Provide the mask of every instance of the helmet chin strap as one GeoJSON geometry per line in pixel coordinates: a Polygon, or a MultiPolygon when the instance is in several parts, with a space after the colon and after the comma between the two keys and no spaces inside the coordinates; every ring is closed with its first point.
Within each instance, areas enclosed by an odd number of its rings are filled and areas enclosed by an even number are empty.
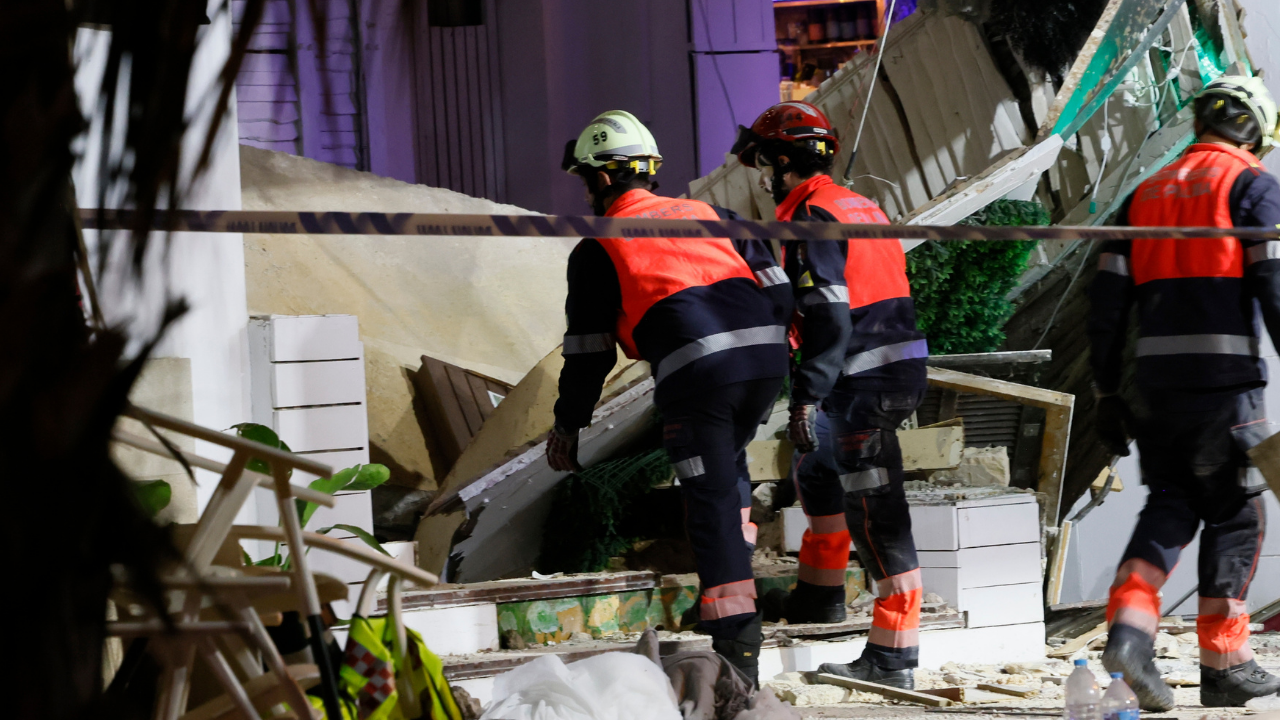
{"type": "Polygon", "coordinates": [[[792,170],[792,163],[788,162],[784,165],[777,164],[777,158],[772,158],[762,155],[760,156],[768,162],[762,164],[761,170],[764,175],[765,184],[776,204],[782,204],[791,191],[785,186],[784,176],[792,170]]]}

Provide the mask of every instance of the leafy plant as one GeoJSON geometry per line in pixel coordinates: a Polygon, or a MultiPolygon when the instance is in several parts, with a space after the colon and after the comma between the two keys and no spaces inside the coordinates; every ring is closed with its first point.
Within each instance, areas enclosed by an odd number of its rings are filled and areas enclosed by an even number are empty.
{"type": "MultiPolygon", "coordinates": [[[[372,463],[353,466],[340,471],[328,478],[318,478],[307,484],[310,489],[332,495],[342,492],[370,490],[384,484],[390,477],[389,469],[384,465],[372,463]]],[[[243,423],[233,426],[238,436],[289,452],[289,448],[271,428],[255,423],[243,423]]],[[[360,528],[345,524],[338,524],[317,530],[321,534],[327,534],[338,528],[351,533],[376,550],[389,555],[372,535],[360,528]]],[[[255,562],[245,553],[245,564],[289,568],[289,559],[281,553],[280,546],[278,542],[272,555],[255,562]]],[[[320,506],[312,502],[295,499],[300,526],[304,529],[320,506]]],[[[246,469],[266,474],[271,474],[270,463],[254,457],[246,465],[246,469]]]]}
{"type": "Polygon", "coordinates": [[[149,517],[154,518],[171,503],[172,491],[170,484],[166,481],[158,479],[157,480],[134,482],[133,487],[135,497],[144,511],[149,517]]]}
{"type": "Polygon", "coordinates": [[[610,558],[631,547],[636,538],[625,537],[621,524],[631,505],[657,483],[671,477],[671,466],[665,450],[658,448],[594,465],[563,480],[556,488],[545,530],[539,563],[540,572],[595,572],[607,568],[610,558]]]}
{"type": "MultiPolygon", "coordinates": [[[[933,354],[977,353],[995,351],[1005,340],[1004,325],[1012,314],[1013,307],[1006,297],[1024,270],[1035,240],[1005,242],[955,241],[925,243],[907,254],[907,271],[916,308],[918,326],[926,334],[933,354]]],[[[1036,202],[999,200],[958,224],[991,226],[1050,225],[1049,212],[1036,202]]]]}

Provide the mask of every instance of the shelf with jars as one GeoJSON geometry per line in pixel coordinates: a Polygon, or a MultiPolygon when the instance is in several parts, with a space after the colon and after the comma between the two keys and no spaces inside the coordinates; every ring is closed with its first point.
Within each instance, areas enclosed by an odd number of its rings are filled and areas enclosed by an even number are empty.
{"type": "Polygon", "coordinates": [[[784,100],[803,96],[856,54],[873,46],[881,30],[886,4],[885,0],[778,0],[774,2],[775,27],[781,66],[780,73],[783,84],[781,91],[784,100]]]}

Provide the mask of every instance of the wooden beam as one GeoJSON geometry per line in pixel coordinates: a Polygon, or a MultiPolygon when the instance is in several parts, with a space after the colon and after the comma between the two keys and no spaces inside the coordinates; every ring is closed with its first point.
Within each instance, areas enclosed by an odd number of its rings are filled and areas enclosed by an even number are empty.
{"type": "MultiPolygon", "coordinates": [[[[433,608],[482,603],[506,603],[627,592],[651,589],[657,586],[658,574],[647,571],[616,573],[598,573],[567,576],[543,580],[525,578],[464,584],[441,585],[427,590],[407,591],[403,592],[403,608],[408,609],[433,608]]],[[[379,610],[385,606],[385,600],[379,600],[379,610]]]]}
{"type": "Polygon", "coordinates": [[[931,707],[948,707],[952,705],[952,701],[942,697],[938,697],[920,692],[900,689],[876,683],[852,679],[830,674],[811,672],[804,672],[804,677],[810,684],[827,684],[854,690],[879,694],[891,699],[915,703],[931,707]]]}
{"type": "Polygon", "coordinates": [[[1063,406],[1070,407],[1075,403],[1073,395],[997,379],[989,378],[944,368],[929,367],[927,371],[929,384],[946,389],[950,389],[965,393],[988,395],[1020,403],[1043,408],[1047,410],[1063,406]]]}
{"type": "Polygon", "coordinates": [[[1073,524],[1068,520],[1064,520],[1059,530],[1053,548],[1048,569],[1048,581],[1045,594],[1045,605],[1052,607],[1060,603],[1066,559],[1073,524]]]}
{"type": "Polygon", "coordinates": [[[1039,690],[1025,687],[990,683],[980,683],[976,685],[976,689],[1022,698],[1027,698],[1035,696],[1039,693],[1039,690]]]}
{"type": "Polygon", "coordinates": [[[929,384],[945,389],[992,396],[1045,409],[1046,413],[1037,490],[1046,496],[1045,519],[1047,526],[1056,527],[1059,521],[1062,486],[1065,475],[1070,427],[1075,399],[1073,395],[956,371],[944,368],[929,367],[927,371],[929,384]]]}
{"type": "Polygon", "coordinates": [[[927,358],[927,366],[934,367],[977,366],[1048,362],[1052,360],[1052,351],[1048,349],[1042,350],[990,352],[991,353],[972,353],[945,355],[932,355],[927,358]]]}
{"type": "MultiPolygon", "coordinates": [[[[358,545],[316,533],[305,531],[301,533],[302,543],[308,547],[315,548],[331,552],[364,562],[371,567],[377,567],[406,579],[422,587],[431,587],[440,583],[436,575],[396,560],[365,545],[358,545]]],[[[236,525],[231,528],[230,536],[240,539],[254,539],[288,543],[283,528],[252,525],[236,525]]]]}
{"type": "Polygon", "coordinates": [[[978,211],[1017,188],[1037,179],[1055,163],[1063,145],[1062,137],[1054,135],[1031,146],[1016,150],[996,161],[986,169],[908,214],[903,220],[902,224],[941,225],[953,224],[978,211]]]}
{"type": "Polygon", "coordinates": [[[1080,635],[1061,646],[1046,653],[1047,656],[1053,658],[1066,658],[1085,648],[1092,641],[1107,632],[1108,622],[1104,621],[1092,629],[1080,635]]]}

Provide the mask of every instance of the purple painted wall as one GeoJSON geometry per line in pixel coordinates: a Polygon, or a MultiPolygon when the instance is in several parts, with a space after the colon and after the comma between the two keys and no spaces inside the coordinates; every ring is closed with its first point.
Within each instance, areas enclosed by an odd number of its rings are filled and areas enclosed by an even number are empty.
{"type": "Polygon", "coordinates": [[[408,0],[327,0],[331,15],[323,32],[328,43],[323,53],[306,14],[307,3],[294,3],[298,18],[290,17],[288,0],[268,0],[270,19],[254,40],[275,56],[247,69],[240,86],[242,141],[370,170],[379,175],[453,189],[545,212],[586,213],[581,182],[559,170],[564,144],[601,111],[620,108],[634,113],[651,128],[666,160],[657,178],[664,194],[683,194],[689,182],[718,165],[733,142],[736,124],[747,124],[777,97],[777,65],[771,0],[488,0],[486,25],[473,28],[431,28],[426,21],[425,3],[408,0]],[[290,52],[296,53],[296,76],[290,68],[290,52]]]}
{"type": "Polygon", "coordinates": [[[559,170],[565,142],[575,137],[595,115],[610,109],[628,109],[650,127],[665,158],[657,179],[667,193],[680,194],[695,177],[693,111],[688,49],[688,30],[685,0],[653,0],[641,3],[624,0],[497,0],[495,18],[498,27],[501,62],[504,122],[507,129],[507,201],[543,212],[587,213],[581,182],[559,170]]]}

